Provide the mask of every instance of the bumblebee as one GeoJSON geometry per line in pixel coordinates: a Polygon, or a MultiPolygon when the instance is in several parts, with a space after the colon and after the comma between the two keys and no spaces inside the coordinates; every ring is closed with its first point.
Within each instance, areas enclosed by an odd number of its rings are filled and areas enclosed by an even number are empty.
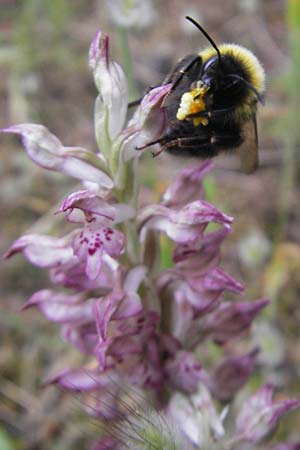
{"type": "Polygon", "coordinates": [[[196,156],[202,158],[211,158],[224,151],[235,149],[239,152],[243,171],[249,173],[255,170],[258,165],[258,141],[256,115],[258,101],[264,103],[265,79],[264,70],[255,55],[245,48],[235,44],[224,44],[217,46],[201,25],[188,15],[186,19],[193,23],[204,35],[212,45],[197,54],[188,55],[179,61],[164,83],[171,83],[172,87],[164,102],[167,114],[167,127],[164,135],[154,142],[148,143],[145,147],[159,142],[161,149],[152,156],[156,156],[166,150],[171,154],[196,156]]]}

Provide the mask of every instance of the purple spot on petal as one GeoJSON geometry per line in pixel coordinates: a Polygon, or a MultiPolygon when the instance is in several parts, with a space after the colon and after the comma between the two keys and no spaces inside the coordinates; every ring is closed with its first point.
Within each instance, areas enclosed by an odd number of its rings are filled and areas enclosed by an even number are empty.
{"type": "Polygon", "coordinates": [[[168,351],[164,350],[161,354],[161,357],[163,361],[165,361],[170,357],[170,353],[168,351]]]}

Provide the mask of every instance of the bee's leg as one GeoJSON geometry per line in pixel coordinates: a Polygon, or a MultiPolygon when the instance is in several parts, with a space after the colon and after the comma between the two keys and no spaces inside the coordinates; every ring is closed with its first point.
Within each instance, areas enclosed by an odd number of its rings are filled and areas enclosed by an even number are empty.
{"type": "Polygon", "coordinates": [[[145,144],[141,146],[136,146],[135,148],[137,151],[144,150],[144,149],[156,144],[161,143],[162,143],[167,139],[166,136],[164,136],[154,141],[148,142],[145,144]]]}
{"type": "Polygon", "coordinates": [[[220,118],[220,116],[225,115],[229,113],[234,111],[235,107],[228,107],[230,108],[226,108],[217,110],[205,110],[190,114],[186,116],[186,119],[192,119],[202,117],[207,117],[208,119],[215,118],[220,118]]]}
{"type": "Polygon", "coordinates": [[[211,133],[204,136],[198,136],[178,138],[165,143],[157,153],[152,153],[152,156],[155,157],[159,155],[163,152],[175,148],[190,152],[197,149],[197,153],[205,152],[208,155],[202,155],[209,157],[217,155],[220,150],[225,149],[238,147],[242,142],[242,138],[240,134],[236,133],[222,133],[218,134],[214,133],[211,133]]]}
{"type": "Polygon", "coordinates": [[[197,136],[193,137],[189,137],[177,138],[169,141],[162,145],[161,149],[157,152],[156,153],[152,152],[152,156],[155,157],[159,155],[163,152],[172,148],[173,147],[190,147],[188,146],[196,147],[200,145],[206,145],[210,143],[210,136],[197,136]]]}
{"type": "Polygon", "coordinates": [[[143,98],[144,97],[141,97],[138,99],[128,103],[128,108],[131,108],[139,105],[141,102],[143,98]]]}

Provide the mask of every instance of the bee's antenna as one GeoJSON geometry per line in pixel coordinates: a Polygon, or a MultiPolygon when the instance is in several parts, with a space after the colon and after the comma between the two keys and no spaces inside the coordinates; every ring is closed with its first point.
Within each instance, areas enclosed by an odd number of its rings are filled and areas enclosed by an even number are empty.
{"type": "Polygon", "coordinates": [[[229,74],[224,76],[227,78],[231,78],[239,80],[248,86],[248,87],[256,96],[259,102],[260,102],[263,106],[265,102],[264,100],[264,96],[260,94],[254,86],[249,82],[242,77],[237,74],[229,74]]]}
{"type": "Polygon", "coordinates": [[[209,41],[216,51],[218,56],[220,66],[223,67],[221,54],[217,46],[213,40],[201,25],[194,19],[189,16],[186,16],[185,18],[195,25],[202,33],[207,39],[209,41]]]}

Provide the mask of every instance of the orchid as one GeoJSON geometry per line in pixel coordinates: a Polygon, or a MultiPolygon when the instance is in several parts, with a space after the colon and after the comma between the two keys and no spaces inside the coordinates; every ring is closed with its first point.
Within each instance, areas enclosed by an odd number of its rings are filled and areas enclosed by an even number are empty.
{"type": "MultiPolygon", "coordinates": [[[[173,448],[166,444],[167,434],[162,431],[158,448],[236,449],[247,443],[247,449],[260,443],[274,428],[282,415],[299,406],[297,399],[286,399],[273,402],[273,386],[264,386],[244,402],[236,417],[236,425],[229,430],[225,420],[237,395],[254,370],[258,348],[242,354],[235,344],[245,338],[255,318],[268,303],[268,299],[236,300],[243,292],[244,286],[221,267],[221,246],[232,230],[233,218],[205,200],[204,177],[214,166],[209,162],[181,170],[164,193],[159,204],[139,206],[137,174],[138,161],[148,143],[156,140],[166,128],[164,100],[172,88],[169,84],[150,89],[126,125],[128,94],[127,81],[121,66],[110,57],[108,36],[98,32],[90,47],[90,65],[99,94],[95,106],[95,134],[98,147],[97,152],[77,147],[66,147],[43,126],[34,124],[13,125],[1,131],[20,135],[27,154],[35,163],[48,170],[58,171],[81,180],[82,188],[66,197],[56,213],[72,224],[72,230],[64,236],[26,234],[15,241],[6,254],[7,258],[21,252],[32,264],[48,270],[53,287],[35,292],[22,309],[37,307],[48,320],[60,325],[62,338],[86,356],[88,363],[83,367],[67,367],[47,380],[71,391],[79,391],[85,393],[87,406],[92,399],[91,414],[118,423],[116,435],[107,436],[96,443],[95,449],[129,448],[118,434],[132,438],[132,431],[126,432],[129,423],[155,437],[156,419],[149,424],[129,406],[125,411],[121,396],[132,389],[140,389],[151,399],[166,421],[172,421],[178,430],[173,448]],[[156,263],[160,256],[159,238],[163,233],[172,245],[173,264],[163,269],[156,263]],[[219,361],[209,349],[215,346],[222,357],[219,361]],[[222,413],[218,401],[227,402],[227,406],[222,413]],[[212,223],[217,228],[213,231],[206,230],[212,223]]],[[[281,444],[283,449],[298,448],[296,444],[281,444]]],[[[139,441],[138,448],[149,448],[139,441]]]]}
{"type": "Polygon", "coordinates": [[[265,385],[258,390],[255,394],[251,396],[247,403],[245,403],[236,420],[236,428],[241,440],[252,442],[259,442],[274,429],[282,415],[299,406],[299,402],[296,400],[284,399],[277,402],[273,402],[274,389],[274,385],[265,385]]]}

